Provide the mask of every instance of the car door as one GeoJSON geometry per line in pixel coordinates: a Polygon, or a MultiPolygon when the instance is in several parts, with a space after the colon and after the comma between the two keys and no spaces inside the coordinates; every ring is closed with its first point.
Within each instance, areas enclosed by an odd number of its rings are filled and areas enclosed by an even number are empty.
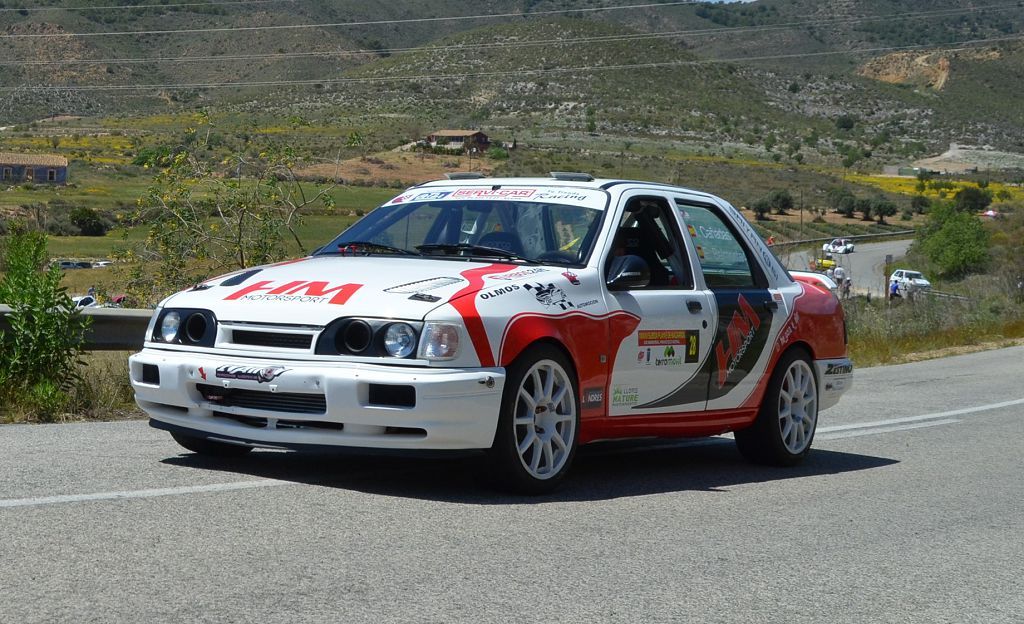
{"type": "Polygon", "coordinates": [[[626,192],[615,215],[618,225],[605,252],[604,267],[606,276],[615,259],[623,255],[640,256],[650,269],[651,281],[645,286],[609,291],[612,305],[638,316],[639,322],[634,332],[619,344],[610,377],[608,393],[608,412],[611,417],[622,417],[700,411],[705,408],[705,390],[694,391],[684,400],[661,404],[657,401],[684,385],[692,383],[708,353],[708,344],[715,311],[707,293],[695,288],[693,272],[676,216],[668,198],[648,192],[626,192]]]}
{"type": "Polygon", "coordinates": [[[765,373],[771,357],[772,346],[786,317],[785,299],[780,291],[773,291],[761,265],[740,229],[744,226],[750,230],[745,237],[757,238],[749,224],[732,222],[725,207],[705,198],[681,195],[674,198],[675,206],[688,234],[687,243],[695,259],[698,286],[702,283],[715,307],[714,330],[708,341],[709,357],[703,361],[698,376],[706,379],[707,409],[713,410],[738,408],[743,405],[765,373]]]}

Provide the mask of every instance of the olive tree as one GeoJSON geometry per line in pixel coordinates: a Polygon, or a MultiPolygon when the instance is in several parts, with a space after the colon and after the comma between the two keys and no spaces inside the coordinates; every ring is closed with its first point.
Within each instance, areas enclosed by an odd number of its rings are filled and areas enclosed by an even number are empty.
{"type": "Polygon", "coordinates": [[[156,177],[155,183],[140,199],[131,223],[148,225],[148,233],[143,243],[125,249],[121,255],[125,265],[124,287],[136,305],[152,305],[167,295],[200,282],[213,275],[284,259],[288,251],[288,238],[301,253],[307,252],[295,230],[304,212],[315,206],[330,208],[334,205],[328,187],[303,184],[295,177],[296,156],[292,148],[263,150],[256,155],[236,154],[214,166],[189,151],[177,152],[156,177]]]}

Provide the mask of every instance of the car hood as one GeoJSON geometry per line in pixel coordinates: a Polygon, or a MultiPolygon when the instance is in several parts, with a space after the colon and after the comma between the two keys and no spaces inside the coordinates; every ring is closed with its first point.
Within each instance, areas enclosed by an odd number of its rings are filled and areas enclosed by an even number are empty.
{"type": "Polygon", "coordinates": [[[501,273],[533,270],[521,265],[411,258],[322,256],[307,258],[235,272],[209,280],[192,289],[174,295],[164,302],[164,307],[208,309],[223,321],[324,325],[341,316],[362,316],[419,320],[436,307],[456,298],[476,293],[482,288],[482,279],[473,279],[477,272],[501,273]]]}

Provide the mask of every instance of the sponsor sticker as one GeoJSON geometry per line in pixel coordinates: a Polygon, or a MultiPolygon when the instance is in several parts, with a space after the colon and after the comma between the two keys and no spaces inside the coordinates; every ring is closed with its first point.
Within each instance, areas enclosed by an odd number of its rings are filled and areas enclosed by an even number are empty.
{"type": "Polygon", "coordinates": [[[572,285],[576,286],[580,285],[580,281],[577,275],[571,271],[566,271],[562,273],[562,276],[566,278],[572,285]]]}
{"type": "Polygon", "coordinates": [[[579,201],[583,202],[590,199],[590,195],[584,191],[568,190],[545,190],[535,195],[535,199],[556,200],[560,200],[579,201]]]}
{"type": "Polygon", "coordinates": [[[460,189],[452,193],[451,197],[454,199],[461,198],[479,198],[502,199],[516,199],[532,197],[536,193],[536,189],[525,189],[503,188],[496,189],[488,188],[483,188],[479,189],[460,189]]]}
{"type": "Polygon", "coordinates": [[[757,329],[761,326],[761,321],[756,312],[741,293],[737,299],[737,309],[733,314],[726,331],[728,342],[727,348],[724,341],[718,342],[715,347],[717,366],[717,378],[715,382],[718,388],[723,388],[755,337],[757,329]]]}
{"type": "Polygon", "coordinates": [[[281,375],[289,369],[277,366],[273,367],[252,367],[233,365],[225,365],[217,368],[215,374],[216,378],[222,379],[246,380],[261,383],[270,382],[281,375]]]}
{"type": "Polygon", "coordinates": [[[667,366],[670,367],[683,365],[683,357],[677,355],[676,349],[672,346],[665,346],[661,353],[661,357],[655,357],[654,364],[657,367],[667,366]]]}
{"type": "Polygon", "coordinates": [[[412,201],[429,201],[442,199],[450,195],[452,191],[437,191],[433,192],[426,192],[415,195],[412,201]]]}
{"type": "Polygon", "coordinates": [[[532,268],[522,269],[515,271],[493,275],[489,276],[493,279],[510,281],[522,278],[528,276],[540,273],[544,273],[548,270],[544,268],[536,267],[532,268]]]}
{"type": "Polygon", "coordinates": [[[596,304],[600,301],[597,299],[593,299],[591,300],[585,301],[576,305],[577,309],[585,308],[596,304]]]}
{"type": "Polygon", "coordinates": [[[583,389],[582,408],[585,409],[599,408],[603,406],[604,400],[604,388],[600,387],[583,389]]]}
{"type": "Polygon", "coordinates": [[[557,306],[563,311],[576,306],[569,300],[565,292],[561,289],[551,283],[544,285],[540,283],[523,285],[525,288],[533,293],[537,301],[547,307],[557,306]]]}
{"type": "Polygon", "coordinates": [[[398,204],[403,203],[409,200],[413,196],[410,194],[404,194],[396,197],[389,202],[391,204],[398,204]]]}
{"type": "Polygon", "coordinates": [[[612,407],[632,406],[639,402],[639,391],[638,387],[632,386],[614,386],[612,390],[612,407]]]}
{"type": "Polygon", "coordinates": [[[520,286],[515,284],[496,288],[480,294],[480,300],[486,300],[495,298],[520,290],[520,286]]]}
{"type": "Polygon", "coordinates": [[[338,305],[344,305],[353,294],[361,288],[363,284],[343,284],[335,286],[326,281],[314,281],[296,280],[282,284],[278,284],[272,281],[260,281],[240,289],[226,296],[224,300],[258,301],[271,302],[302,303],[328,303],[338,305]]]}
{"type": "Polygon", "coordinates": [[[639,346],[654,346],[677,345],[682,345],[686,344],[687,333],[686,330],[642,330],[638,332],[638,342],[639,346]]]}
{"type": "Polygon", "coordinates": [[[841,365],[839,364],[830,364],[827,365],[825,373],[826,376],[843,375],[852,374],[853,370],[852,365],[846,364],[841,365]]]}

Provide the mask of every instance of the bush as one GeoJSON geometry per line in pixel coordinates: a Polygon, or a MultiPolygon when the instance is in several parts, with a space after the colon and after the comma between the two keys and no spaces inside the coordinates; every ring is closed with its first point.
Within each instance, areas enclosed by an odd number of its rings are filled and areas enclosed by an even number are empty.
{"type": "Polygon", "coordinates": [[[86,207],[74,208],[70,215],[70,220],[79,230],[82,236],[104,236],[108,230],[108,225],[100,216],[96,211],[86,207]]]}
{"type": "Polygon", "coordinates": [[[506,160],[509,158],[509,154],[507,150],[503,148],[499,147],[493,147],[488,150],[487,154],[490,159],[495,160],[506,160]]]}
{"type": "Polygon", "coordinates": [[[55,265],[44,271],[46,260],[46,237],[42,233],[17,230],[7,239],[3,267],[6,272],[0,283],[0,300],[12,308],[7,317],[8,330],[0,333],[0,404],[9,409],[26,409],[38,420],[54,420],[70,402],[69,392],[80,379],[78,370],[87,322],[78,315],[78,310],[60,285],[61,272],[55,265]]]}

